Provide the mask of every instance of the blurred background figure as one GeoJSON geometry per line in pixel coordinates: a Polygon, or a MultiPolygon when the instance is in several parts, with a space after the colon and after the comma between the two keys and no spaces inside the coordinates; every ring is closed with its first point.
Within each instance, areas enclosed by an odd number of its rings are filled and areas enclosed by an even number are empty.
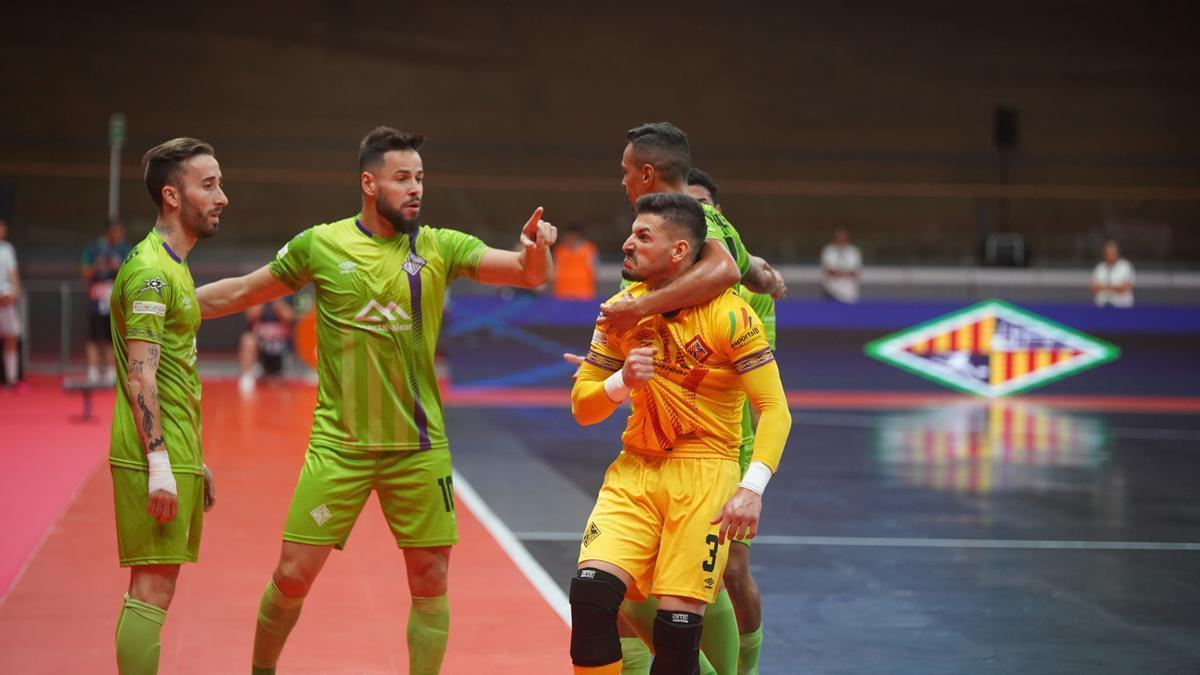
{"type": "Polygon", "coordinates": [[[821,254],[821,263],[823,274],[823,295],[830,299],[845,303],[856,303],[859,298],[859,273],[862,264],[860,250],[849,241],[849,232],[845,227],[839,226],[834,230],[833,241],[824,247],[821,254]]]}
{"type": "Polygon", "coordinates": [[[1117,307],[1128,308],[1134,305],[1133,289],[1135,281],[1134,269],[1129,261],[1121,257],[1118,242],[1114,239],[1107,239],[1103,247],[1103,260],[1094,267],[1090,289],[1097,307],[1117,307]]]}
{"type": "Polygon", "coordinates": [[[560,241],[553,247],[553,256],[555,269],[552,290],[554,297],[561,299],[592,300],[595,296],[597,252],[597,246],[583,237],[578,225],[569,225],[562,231],[560,241]]]}
{"type": "Polygon", "coordinates": [[[5,384],[9,389],[22,390],[24,386],[21,377],[19,359],[18,340],[23,334],[19,305],[21,289],[15,250],[11,243],[7,241],[8,226],[6,221],[0,219],[0,340],[2,344],[5,384]]]}
{"type": "Polygon", "coordinates": [[[87,340],[85,347],[85,356],[88,380],[96,382],[101,380],[101,362],[104,366],[104,381],[110,383],[115,381],[115,369],[110,330],[110,297],[118,269],[132,248],[125,240],[125,228],[121,222],[113,222],[108,224],[103,235],[84,250],[81,259],[82,276],[87,286],[88,301],[87,340]]]}
{"type": "Polygon", "coordinates": [[[247,327],[239,341],[239,391],[250,394],[255,388],[258,377],[275,377],[282,374],[286,355],[290,348],[292,328],[295,317],[295,311],[287,298],[280,298],[260,306],[250,308],[245,312],[247,327]]]}

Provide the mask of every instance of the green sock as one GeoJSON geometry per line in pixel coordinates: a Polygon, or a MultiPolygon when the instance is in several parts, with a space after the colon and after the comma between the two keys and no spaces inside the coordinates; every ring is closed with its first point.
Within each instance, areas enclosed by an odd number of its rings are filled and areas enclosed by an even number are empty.
{"type": "Polygon", "coordinates": [[[639,637],[620,637],[622,652],[622,675],[649,675],[652,658],[652,653],[644,641],[639,637]]]}
{"type": "MultiPolygon", "coordinates": [[[[658,609],[658,599],[651,597],[646,600],[638,602],[626,600],[622,602],[620,610],[622,615],[637,634],[641,637],[643,646],[652,654],[649,645],[653,645],[653,625],[658,609]]],[[[717,671],[702,651],[699,657],[700,671],[701,675],[716,675],[717,671]]],[[[623,651],[626,644],[626,639],[622,638],[623,651]]]]}
{"type": "Polygon", "coordinates": [[[280,591],[271,579],[265,589],[260,604],[254,641],[252,660],[252,675],[273,675],[282,649],[301,612],[304,597],[289,597],[280,591]]]}
{"type": "Polygon", "coordinates": [[[160,652],[160,639],[161,629],[166,617],[166,611],[158,607],[132,598],[126,593],[116,629],[116,649],[118,672],[122,675],[154,675],[157,671],[160,652]]]}
{"type": "Polygon", "coordinates": [[[763,636],[763,629],[761,624],[754,632],[740,634],[740,645],[738,671],[738,675],[758,675],[758,664],[763,636]]]}
{"type": "Polygon", "coordinates": [[[705,612],[701,637],[701,650],[708,658],[719,675],[735,675],[737,670],[739,646],[736,619],[728,592],[722,588],[713,603],[708,606],[705,612]]]}
{"type": "Polygon", "coordinates": [[[436,675],[439,671],[446,650],[450,620],[450,614],[447,594],[433,597],[423,597],[413,596],[407,627],[407,638],[409,657],[409,675],[436,675]]]}

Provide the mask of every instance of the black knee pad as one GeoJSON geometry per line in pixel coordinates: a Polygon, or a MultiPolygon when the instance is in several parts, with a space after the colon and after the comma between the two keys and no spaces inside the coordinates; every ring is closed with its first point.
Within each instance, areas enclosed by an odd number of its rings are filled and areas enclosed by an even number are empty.
{"type": "Polygon", "coordinates": [[[621,659],[622,655],[617,625],[617,614],[626,590],[625,584],[614,575],[594,568],[582,568],[571,581],[569,596],[572,614],[572,627],[570,652],[574,665],[594,667],[615,663],[621,659]]]}
{"type": "Polygon", "coordinates": [[[655,655],[651,670],[651,675],[699,675],[699,656],[702,627],[702,615],[686,612],[658,610],[654,624],[653,635],[655,655]]]}

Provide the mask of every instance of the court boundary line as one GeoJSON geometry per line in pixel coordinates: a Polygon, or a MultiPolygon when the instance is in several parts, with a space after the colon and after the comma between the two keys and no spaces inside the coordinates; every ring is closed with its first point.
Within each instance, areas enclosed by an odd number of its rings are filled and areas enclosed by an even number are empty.
{"type": "Polygon", "coordinates": [[[70,509],[78,500],[84,489],[102,465],[108,465],[107,456],[97,462],[65,501],[58,514],[47,526],[14,575],[6,589],[0,595],[0,607],[4,606],[12,593],[18,586],[24,575],[42,550],[51,535],[63,520],[70,509]]]}
{"type": "MultiPolygon", "coordinates": [[[[489,532],[497,543],[530,582],[555,613],[570,627],[571,623],[570,605],[566,595],[545,569],[537,561],[511,529],[495,514],[462,474],[455,468],[452,472],[455,489],[461,499],[489,532]]],[[[578,534],[574,533],[573,538],[578,541],[578,534]]]]}
{"type": "MultiPolygon", "coordinates": [[[[1200,542],[1147,542],[1125,541],[1071,540],[971,539],[951,538],[823,536],[759,535],[753,539],[754,544],[779,545],[932,548],[1023,549],[1046,550],[1124,550],[1147,551],[1200,551],[1200,542]]],[[[532,531],[511,533],[522,541],[568,542],[578,540],[578,533],[563,532],[532,531]]]]}

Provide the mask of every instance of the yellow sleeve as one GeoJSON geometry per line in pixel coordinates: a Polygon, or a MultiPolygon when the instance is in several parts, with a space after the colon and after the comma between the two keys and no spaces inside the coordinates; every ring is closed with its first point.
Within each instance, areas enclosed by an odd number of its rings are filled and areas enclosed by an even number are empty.
{"type": "Polygon", "coordinates": [[[777,469],[791,428],[791,418],[777,365],[773,358],[745,371],[739,370],[741,381],[753,406],[759,412],[759,416],[751,461],[760,461],[769,467],[773,474],[777,469]]]}
{"type": "Polygon", "coordinates": [[[597,423],[607,418],[620,405],[610,400],[604,386],[604,382],[612,373],[620,371],[624,364],[624,355],[618,340],[610,336],[598,325],[594,332],[587,356],[577,371],[571,394],[571,407],[573,416],[580,425],[588,425],[597,423]]]}

